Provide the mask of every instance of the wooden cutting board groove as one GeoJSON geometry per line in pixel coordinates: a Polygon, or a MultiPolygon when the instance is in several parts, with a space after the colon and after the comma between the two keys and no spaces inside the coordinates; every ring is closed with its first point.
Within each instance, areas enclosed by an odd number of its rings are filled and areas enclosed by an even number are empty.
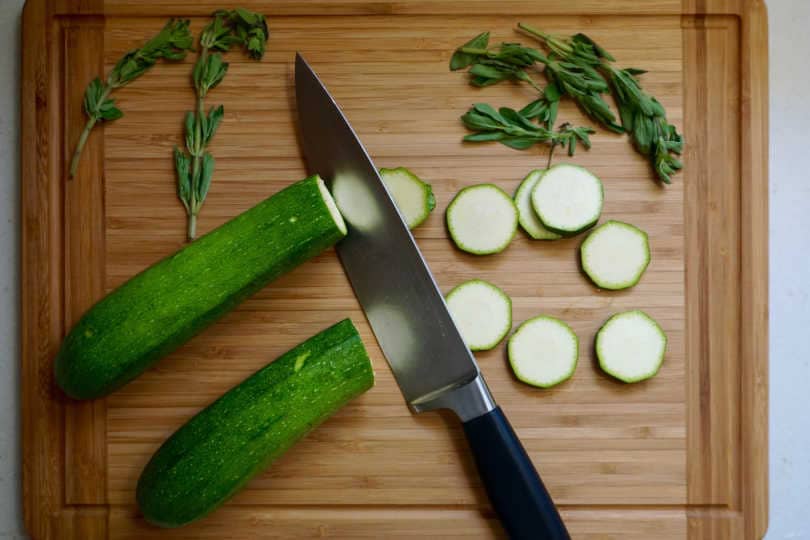
{"type": "MultiPolygon", "coordinates": [[[[521,385],[510,373],[501,347],[476,356],[495,396],[509,416],[550,489],[576,539],[760,539],[767,523],[767,28],[762,1],[706,0],[389,1],[250,0],[242,4],[268,15],[271,34],[266,57],[260,64],[230,53],[230,73],[207,102],[224,105],[227,115],[211,149],[217,160],[215,179],[198,226],[205,233],[305,174],[296,139],[292,70],[294,51],[301,51],[333,92],[379,167],[407,166],[434,185],[438,208],[414,234],[442,289],[477,276],[499,284],[513,298],[515,324],[543,312],[569,321],[585,346],[574,379],[548,392],[521,385]],[[599,131],[591,151],[554,159],[586,165],[605,181],[605,217],[636,223],[650,234],[654,259],[640,285],[626,292],[599,292],[580,275],[575,261],[580,238],[549,243],[531,242],[521,233],[503,255],[477,258],[453,250],[443,224],[444,209],[460,187],[491,181],[511,192],[531,169],[544,166],[542,151],[515,152],[499,145],[462,146],[459,117],[473,101],[520,107],[532,97],[526,89],[507,84],[476,91],[446,65],[453,48],[482,30],[492,30],[494,41],[519,39],[511,29],[519,20],[559,33],[586,32],[614,53],[620,64],[647,69],[643,86],[659,98],[686,137],[685,168],[665,190],[652,183],[647,163],[634,153],[626,138],[599,131]],[[670,337],[666,362],[656,379],[632,387],[616,384],[597,371],[589,345],[602,322],[613,312],[641,307],[660,321],[670,337]]],[[[22,118],[23,303],[22,368],[25,521],[33,539],[248,538],[487,538],[504,536],[484,496],[457,423],[445,414],[410,414],[332,250],[273,283],[134,382],[104,400],[80,404],[62,397],[52,380],[52,359],[68,327],[103,294],[182,245],[185,216],[176,198],[170,148],[181,142],[181,117],[193,101],[189,78],[193,55],[179,65],[162,65],[115,95],[126,117],[92,134],[77,178],[66,179],[67,159],[84,120],[79,106],[85,85],[174,16],[190,17],[195,33],[218,4],[207,0],[30,0],[24,10],[22,118]],[[375,363],[377,386],[326,422],[212,517],[173,532],[152,528],[138,516],[133,493],[139,472],[151,454],[172,431],[225,390],[290,347],[347,315],[356,322],[375,363]]],[[[569,102],[560,117],[588,123],[569,102]]]]}

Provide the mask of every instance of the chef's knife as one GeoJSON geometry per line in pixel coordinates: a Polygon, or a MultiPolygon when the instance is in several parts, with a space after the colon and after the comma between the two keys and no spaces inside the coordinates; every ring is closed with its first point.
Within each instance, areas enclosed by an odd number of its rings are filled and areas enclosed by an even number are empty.
{"type": "Polygon", "coordinates": [[[330,183],[331,190],[348,226],[348,234],[336,247],[341,262],[406,400],[415,413],[442,408],[453,410],[460,419],[490,500],[510,537],[517,539],[569,539],[568,534],[554,505],[531,461],[503,413],[493,399],[474,358],[455,327],[438,287],[369,156],[333,98],[300,54],[296,56],[295,76],[296,96],[302,147],[310,172],[319,174],[330,183]]]}

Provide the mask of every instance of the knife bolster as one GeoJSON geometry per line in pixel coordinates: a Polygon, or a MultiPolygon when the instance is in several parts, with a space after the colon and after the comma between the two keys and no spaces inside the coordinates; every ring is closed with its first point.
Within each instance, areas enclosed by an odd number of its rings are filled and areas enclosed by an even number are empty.
{"type": "Polygon", "coordinates": [[[455,412],[462,422],[466,422],[484,415],[494,410],[497,406],[481,373],[478,373],[473,380],[442,391],[436,395],[427,396],[410,403],[411,409],[416,413],[442,409],[449,409],[455,412]]]}

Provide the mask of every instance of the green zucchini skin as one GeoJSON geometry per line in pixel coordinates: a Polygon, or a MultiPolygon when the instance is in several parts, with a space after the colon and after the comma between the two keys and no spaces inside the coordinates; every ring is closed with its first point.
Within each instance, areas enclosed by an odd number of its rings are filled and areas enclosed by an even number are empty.
{"type": "Polygon", "coordinates": [[[369,358],[356,329],[348,318],[302,343],[233,388],[178,429],[155,453],[141,474],[136,491],[137,502],[146,520],[161,527],[177,527],[204,517],[232,496],[254,476],[265,469],[295,443],[349,401],[373,386],[374,376],[369,358]]]}
{"type": "Polygon", "coordinates": [[[56,383],[70,396],[79,399],[90,399],[106,395],[133,379],[159,359],[172,351],[271,281],[333,245],[346,234],[342,224],[335,221],[322,194],[320,177],[312,176],[289,186],[184,248],[138,274],[94,305],[78,322],[65,339],[55,360],[56,383]]]}

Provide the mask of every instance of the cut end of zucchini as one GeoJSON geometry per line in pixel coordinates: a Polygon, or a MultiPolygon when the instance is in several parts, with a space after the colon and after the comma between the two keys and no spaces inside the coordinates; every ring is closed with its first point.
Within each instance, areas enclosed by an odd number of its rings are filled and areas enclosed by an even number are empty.
{"type": "Polygon", "coordinates": [[[469,348],[474,351],[490,350],[499,344],[511,328],[512,318],[511,299],[498,287],[488,282],[476,279],[460,284],[448,293],[446,301],[450,313],[462,337],[469,348]]]}
{"type": "Polygon", "coordinates": [[[648,379],[656,375],[663,363],[667,342],[666,335],[658,323],[641,310],[635,310],[614,314],[600,329],[596,338],[596,352],[600,366],[606,373],[625,383],[633,383],[648,379]]]}
{"type": "Polygon", "coordinates": [[[650,261],[650,249],[647,234],[635,226],[617,221],[608,221],[592,231],[581,247],[581,260],[583,270],[597,286],[604,289],[617,290],[628,288],[638,284],[650,261]]]}
{"type": "Polygon", "coordinates": [[[392,169],[386,168],[380,168],[380,175],[409,229],[413,229],[423,223],[435,207],[435,198],[430,185],[422,180],[404,166],[392,169]]]}
{"type": "Polygon", "coordinates": [[[345,235],[347,234],[347,228],[344,220],[331,194],[327,188],[324,181],[318,176],[317,179],[318,186],[321,194],[330,214],[339,230],[345,235]]]}
{"type": "Polygon", "coordinates": [[[479,184],[462,189],[455,197],[448,207],[446,215],[448,228],[455,243],[461,250],[478,255],[494,254],[504,250],[509,244],[516,233],[518,222],[517,208],[511,198],[500,188],[492,184],[479,184]]]}
{"type": "Polygon", "coordinates": [[[531,238],[539,240],[554,240],[562,238],[562,235],[549,230],[542,223],[535,212],[531,204],[531,193],[545,171],[546,170],[534,170],[528,174],[518,187],[514,197],[514,200],[518,210],[519,222],[521,226],[531,238]]]}
{"type": "Polygon", "coordinates": [[[539,316],[523,323],[509,340],[508,347],[509,362],[517,378],[530,385],[545,388],[552,387],[570,378],[577,367],[579,346],[577,336],[567,324],[555,318],[547,316],[539,316]]]}
{"type": "Polygon", "coordinates": [[[549,168],[540,178],[531,194],[531,204],[540,220],[547,229],[565,236],[575,235],[593,226],[598,220],[601,214],[603,202],[603,187],[600,179],[584,168],[568,164],[560,164],[549,168]]]}

